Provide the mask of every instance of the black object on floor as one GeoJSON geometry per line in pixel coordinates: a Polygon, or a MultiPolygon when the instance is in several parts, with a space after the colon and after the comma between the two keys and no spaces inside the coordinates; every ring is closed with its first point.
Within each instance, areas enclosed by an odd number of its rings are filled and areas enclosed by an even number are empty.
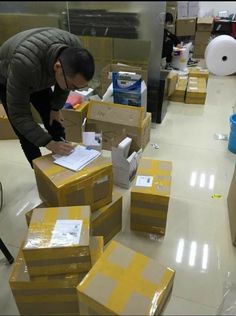
{"type": "Polygon", "coordinates": [[[8,261],[10,265],[11,264],[14,262],[14,258],[13,257],[5,245],[1,238],[0,239],[0,249],[8,261]]]}

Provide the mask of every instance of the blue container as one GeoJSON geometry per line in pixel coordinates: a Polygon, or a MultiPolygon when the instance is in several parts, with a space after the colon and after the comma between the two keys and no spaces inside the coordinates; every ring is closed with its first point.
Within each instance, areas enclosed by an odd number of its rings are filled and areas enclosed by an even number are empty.
{"type": "Polygon", "coordinates": [[[230,125],[231,129],[230,134],[228,145],[229,152],[230,150],[231,152],[236,154],[236,114],[232,114],[234,115],[231,115],[230,120],[230,125]]]}

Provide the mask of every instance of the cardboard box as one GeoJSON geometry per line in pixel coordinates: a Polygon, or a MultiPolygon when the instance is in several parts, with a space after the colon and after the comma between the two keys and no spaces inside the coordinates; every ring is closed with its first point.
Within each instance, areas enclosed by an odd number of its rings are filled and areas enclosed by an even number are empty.
{"type": "Polygon", "coordinates": [[[0,104],[0,140],[4,140],[17,139],[17,137],[11,125],[4,109],[2,104],[0,104]]]}
{"type": "Polygon", "coordinates": [[[169,98],[169,100],[176,102],[180,102],[184,103],[186,90],[187,89],[188,79],[187,77],[183,77],[179,76],[178,79],[174,93],[171,94],[169,98]]]}
{"type": "Polygon", "coordinates": [[[141,75],[142,79],[147,83],[147,70],[142,70],[142,68],[138,67],[121,65],[115,64],[110,64],[108,65],[102,69],[102,77],[101,82],[102,90],[102,94],[103,96],[112,82],[112,72],[117,72],[121,71],[134,72],[141,75]]]}
{"type": "Polygon", "coordinates": [[[205,54],[205,51],[207,47],[207,44],[195,44],[194,47],[194,57],[197,58],[204,58],[205,54]]]}
{"type": "Polygon", "coordinates": [[[188,17],[188,2],[186,1],[178,1],[177,12],[177,17],[180,18],[184,17],[188,17]]]}
{"type": "Polygon", "coordinates": [[[92,211],[101,207],[111,202],[112,198],[112,189],[113,185],[112,172],[112,165],[110,159],[101,156],[79,171],[75,172],[55,164],[52,155],[46,155],[33,161],[37,185],[40,198],[49,206],[67,206],[86,205],[90,205],[92,211]]]}
{"type": "Polygon", "coordinates": [[[25,213],[26,223],[27,221],[27,225],[29,228],[30,223],[33,213],[34,210],[37,209],[41,208],[45,208],[48,206],[44,203],[42,203],[40,204],[33,209],[25,213]]]}
{"type": "Polygon", "coordinates": [[[146,116],[144,118],[144,109],[139,107],[133,107],[116,104],[108,102],[90,101],[88,113],[87,118],[86,131],[94,131],[98,133],[102,131],[103,141],[103,149],[111,150],[112,146],[117,146],[125,137],[129,137],[133,140],[132,144],[137,148],[138,147],[144,149],[150,139],[151,119],[151,113],[146,113],[146,116]]]}
{"type": "Polygon", "coordinates": [[[127,137],[116,147],[112,147],[112,151],[111,155],[112,157],[113,171],[113,180],[116,185],[124,188],[129,189],[133,179],[134,179],[138,166],[139,161],[141,157],[142,151],[142,149],[138,148],[135,151],[130,149],[131,147],[132,139],[128,137],[127,137]],[[125,143],[125,148],[124,146],[125,143]]]}
{"type": "Polygon", "coordinates": [[[108,243],[122,228],[122,195],[116,192],[113,192],[112,198],[112,202],[96,211],[91,214],[92,224],[91,222],[92,228],[92,234],[95,236],[103,236],[104,240],[104,244],[108,243]]]}
{"type": "Polygon", "coordinates": [[[87,272],[91,267],[91,256],[89,247],[90,241],[90,206],[77,206],[75,207],[53,208],[47,208],[35,209],[32,216],[29,227],[27,237],[23,245],[22,249],[26,264],[28,268],[28,272],[30,276],[53,275],[57,274],[74,273],[87,272]]]}
{"type": "Polygon", "coordinates": [[[159,314],[171,291],[174,281],[175,271],[170,268],[162,266],[158,262],[132,250],[114,241],[112,241],[98,261],[96,265],[92,268],[83,281],[77,287],[81,315],[155,315],[159,314]],[[97,290],[101,287],[102,283],[102,291],[97,290]]]}
{"type": "MultiPolygon", "coordinates": [[[[11,288],[16,304],[21,315],[49,315],[54,314],[75,315],[79,315],[79,308],[76,288],[86,275],[86,273],[70,274],[54,275],[48,276],[30,277],[28,273],[26,265],[21,248],[20,251],[14,264],[12,272],[9,279],[9,284],[11,288]]],[[[103,237],[90,237],[90,244],[92,264],[94,265],[103,252],[103,237]]]]}
{"type": "Polygon", "coordinates": [[[206,79],[206,83],[209,77],[209,70],[207,69],[202,69],[198,67],[193,67],[189,69],[189,78],[193,77],[197,78],[201,78],[206,79]]]}
{"type": "Polygon", "coordinates": [[[195,35],[196,25],[196,18],[183,18],[179,19],[179,17],[176,21],[176,35],[179,36],[193,36],[195,35]]]}
{"type": "Polygon", "coordinates": [[[213,18],[211,17],[199,17],[197,20],[197,31],[207,32],[211,32],[213,28],[213,18]]]}
{"type": "Polygon", "coordinates": [[[141,159],[135,180],[135,184],[131,190],[131,209],[130,226],[131,230],[135,230],[148,233],[161,234],[165,234],[168,210],[170,194],[171,184],[172,163],[168,161],[164,161],[145,159],[141,159]]]}
{"type": "Polygon", "coordinates": [[[175,72],[171,71],[168,75],[167,77],[168,93],[168,97],[170,97],[174,92],[175,91],[178,79],[178,74],[175,72]]]}
{"type": "Polygon", "coordinates": [[[187,90],[186,92],[185,103],[192,104],[205,104],[206,97],[207,93],[206,88],[206,79],[197,77],[190,77],[189,80],[187,90]]]}
{"type": "Polygon", "coordinates": [[[232,241],[233,245],[236,246],[236,196],[235,192],[236,188],[236,166],[235,168],[232,180],[230,186],[227,198],[228,208],[228,212],[230,228],[232,241]]]}
{"type": "Polygon", "coordinates": [[[166,9],[166,13],[168,13],[172,14],[173,18],[173,23],[174,25],[177,17],[177,8],[174,6],[167,6],[166,9]]]}
{"type": "Polygon", "coordinates": [[[210,39],[211,33],[209,32],[202,32],[197,31],[195,37],[195,45],[202,44],[208,45],[210,39]]]}

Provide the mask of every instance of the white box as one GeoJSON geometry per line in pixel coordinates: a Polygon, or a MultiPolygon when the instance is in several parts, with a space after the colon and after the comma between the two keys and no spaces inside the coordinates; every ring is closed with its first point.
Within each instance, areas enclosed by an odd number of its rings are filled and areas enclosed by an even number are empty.
{"type": "Polygon", "coordinates": [[[113,183],[123,188],[129,189],[132,181],[135,177],[139,162],[142,153],[142,149],[138,149],[130,153],[129,150],[132,140],[131,138],[127,137],[116,147],[112,147],[112,152],[111,152],[113,168],[113,183]],[[127,144],[127,146],[122,146],[122,142],[127,144]],[[129,152],[128,154],[126,153],[129,152]]]}

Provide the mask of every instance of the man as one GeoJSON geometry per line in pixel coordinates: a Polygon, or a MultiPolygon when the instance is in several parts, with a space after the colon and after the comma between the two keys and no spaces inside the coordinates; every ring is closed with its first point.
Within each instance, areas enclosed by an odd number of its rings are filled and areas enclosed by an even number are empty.
{"type": "Polygon", "coordinates": [[[175,46],[180,48],[182,47],[180,43],[180,41],[176,36],[166,29],[167,26],[173,24],[173,18],[172,14],[167,12],[165,16],[165,24],[163,41],[162,58],[166,57],[166,69],[170,70],[172,69],[170,64],[171,64],[172,59],[173,47],[175,46]]]}
{"type": "Polygon", "coordinates": [[[94,74],[95,67],[92,55],[85,49],[83,49],[80,42],[76,36],[65,31],[56,28],[44,27],[21,32],[8,39],[0,48],[0,98],[14,130],[20,141],[23,150],[27,159],[32,166],[33,159],[41,156],[40,147],[45,147],[55,154],[67,155],[73,150],[73,146],[65,141],[65,134],[63,126],[63,118],[60,110],[64,105],[70,90],[80,89],[86,87],[94,74]],[[47,132],[46,132],[32,119],[31,107],[30,102],[39,113],[47,132]],[[54,91],[50,88],[54,85],[54,91]]]}

